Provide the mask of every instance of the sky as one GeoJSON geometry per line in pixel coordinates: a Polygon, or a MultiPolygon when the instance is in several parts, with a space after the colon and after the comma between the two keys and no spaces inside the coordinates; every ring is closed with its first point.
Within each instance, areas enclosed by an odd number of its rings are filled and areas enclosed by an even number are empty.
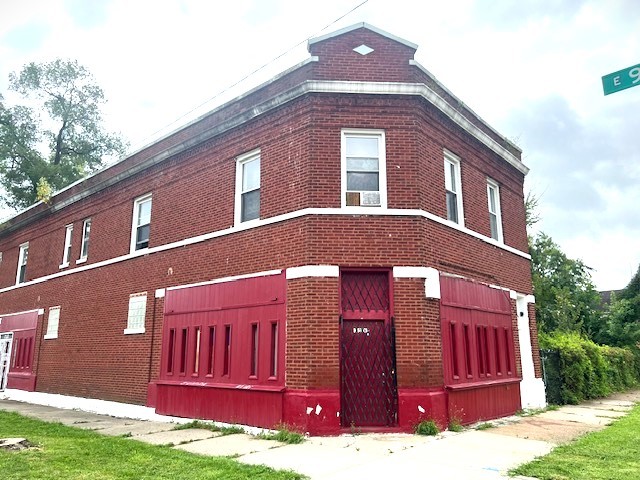
{"type": "MultiPolygon", "coordinates": [[[[599,290],[624,288],[640,263],[640,86],[604,96],[601,76],[640,63],[640,3],[636,0],[518,0],[452,0],[448,2],[425,0],[325,0],[313,3],[296,0],[235,0],[231,2],[197,0],[3,0],[0,6],[0,91],[8,102],[17,100],[7,91],[9,74],[29,62],[42,62],[60,58],[75,59],[90,70],[108,99],[103,111],[107,129],[121,133],[134,151],[307,58],[306,40],[363,21],[418,45],[415,59],[482,118],[523,150],[523,162],[531,169],[524,188],[538,197],[540,221],[535,228],[550,235],[568,256],[581,260],[592,269],[592,279],[599,290]]],[[[0,211],[0,218],[11,212],[0,211]]]]}

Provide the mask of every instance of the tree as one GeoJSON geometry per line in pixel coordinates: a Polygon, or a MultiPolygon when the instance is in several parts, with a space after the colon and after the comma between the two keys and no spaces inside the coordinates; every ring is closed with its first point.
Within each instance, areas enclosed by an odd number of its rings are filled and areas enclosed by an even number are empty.
{"type": "Polygon", "coordinates": [[[599,329],[594,332],[594,338],[597,342],[615,346],[627,346],[640,348],[640,267],[625,289],[617,294],[613,293],[611,301],[604,311],[603,318],[599,329]]]}
{"type": "Polygon", "coordinates": [[[527,228],[530,228],[541,220],[540,214],[538,212],[540,197],[529,190],[525,198],[525,221],[527,228]]]}
{"type": "Polygon", "coordinates": [[[10,89],[18,93],[26,100],[37,103],[37,109],[23,105],[8,107],[4,105],[4,99],[0,95],[0,183],[6,192],[1,198],[9,207],[24,208],[40,200],[47,201],[47,192],[59,190],[103,166],[108,157],[123,155],[126,145],[120,137],[103,130],[100,108],[105,101],[103,92],[86,69],[75,61],[58,60],[41,64],[29,63],[18,73],[9,74],[10,89]],[[42,113],[46,118],[40,118],[36,112],[42,113]]]}
{"type": "Polygon", "coordinates": [[[532,276],[536,301],[536,319],[540,330],[546,332],[558,330],[588,333],[592,328],[600,322],[600,298],[591,280],[589,269],[582,261],[568,258],[553,241],[550,237],[543,233],[539,233],[536,237],[530,238],[530,251],[532,258],[532,276]]]}

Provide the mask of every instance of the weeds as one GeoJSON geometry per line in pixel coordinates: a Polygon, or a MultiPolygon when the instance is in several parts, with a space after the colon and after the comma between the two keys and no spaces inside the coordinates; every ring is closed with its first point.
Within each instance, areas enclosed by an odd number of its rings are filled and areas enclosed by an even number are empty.
{"type": "Polygon", "coordinates": [[[449,431],[454,432],[460,432],[464,431],[464,427],[461,424],[460,420],[457,418],[452,418],[449,423],[448,428],[449,431]]]}
{"type": "Polygon", "coordinates": [[[213,432],[219,432],[223,436],[242,433],[245,433],[244,429],[238,426],[233,425],[226,427],[221,427],[215,424],[198,420],[194,420],[194,421],[183,424],[178,425],[173,428],[173,430],[182,430],[194,428],[204,429],[209,430],[213,432]]]}
{"type": "Polygon", "coordinates": [[[268,440],[273,440],[288,444],[298,444],[303,442],[305,438],[303,434],[290,430],[286,427],[280,427],[276,432],[272,433],[263,432],[257,435],[258,438],[268,440]]]}
{"type": "Polygon", "coordinates": [[[434,436],[439,433],[439,429],[433,420],[429,420],[427,421],[422,421],[416,425],[415,429],[415,433],[419,435],[430,436],[434,436]]]}
{"type": "Polygon", "coordinates": [[[488,422],[484,422],[475,426],[475,430],[481,431],[493,428],[495,428],[495,424],[494,426],[493,424],[488,422]]]}

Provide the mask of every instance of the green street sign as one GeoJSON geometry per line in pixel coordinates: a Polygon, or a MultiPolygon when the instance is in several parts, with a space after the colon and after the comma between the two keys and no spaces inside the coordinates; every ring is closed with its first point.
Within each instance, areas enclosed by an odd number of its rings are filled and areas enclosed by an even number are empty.
{"type": "Polygon", "coordinates": [[[610,74],[603,76],[602,79],[604,95],[606,95],[620,91],[635,86],[640,85],[640,64],[638,64],[610,74]]]}

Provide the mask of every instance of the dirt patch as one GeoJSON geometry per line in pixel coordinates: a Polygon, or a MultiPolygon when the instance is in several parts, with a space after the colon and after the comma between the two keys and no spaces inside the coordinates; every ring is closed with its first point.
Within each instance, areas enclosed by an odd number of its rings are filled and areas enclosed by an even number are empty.
{"type": "Polygon", "coordinates": [[[24,438],[5,438],[0,440],[0,449],[11,451],[21,451],[21,450],[38,448],[38,446],[24,438]]]}
{"type": "Polygon", "coordinates": [[[606,399],[609,400],[621,400],[625,401],[636,402],[636,403],[640,402],[640,390],[631,390],[633,391],[622,392],[613,394],[606,399]]]}
{"type": "Polygon", "coordinates": [[[571,441],[580,436],[592,431],[600,430],[602,427],[595,425],[559,420],[553,420],[537,417],[525,418],[520,422],[509,425],[505,425],[486,430],[486,432],[497,434],[517,437],[525,439],[540,440],[555,444],[561,444],[571,441]]]}

